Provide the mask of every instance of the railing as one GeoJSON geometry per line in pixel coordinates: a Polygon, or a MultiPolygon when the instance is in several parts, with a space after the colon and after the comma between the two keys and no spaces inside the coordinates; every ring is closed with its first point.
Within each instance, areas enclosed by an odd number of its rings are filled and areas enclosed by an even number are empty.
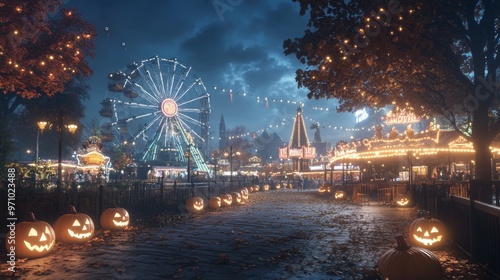
{"type": "MultiPolygon", "coordinates": [[[[101,213],[106,208],[116,206],[126,208],[130,214],[132,219],[139,220],[164,213],[183,213],[185,200],[193,196],[201,196],[206,202],[211,197],[221,193],[237,191],[243,187],[251,184],[247,179],[230,182],[199,182],[190,184],[169,182],[161,183],[150,181],[128,181],[107,183],[106,185],[92,184],[83,184],[79,187],[74,184],[66,184],[58,191],[50,182],[16,181],[15,205],[16,216],[19,220],[23,219],[27,212],[33,212],[38,219],[53,223],[61,214],[65,214],[70,204],[79,212],[88,214],[94,221],[98,221],[101,213]]],[[[0,218],[4,224],[7,220],[7,206],[0,208],[0,218]]],[[[7,188],[0,186],[0,196],[7,202],[7,188]]]]}
{"type": "Polygon", "coordinates": [[[486,182],[471,181],[471,182],[452,183],[449,185],[440,185],[436,184],[432,185],[416,186],[414,190],[417,208],[429,211],[435,217],[441,220],[447,227],[451,238],[456,245],[469,255],[474,260],[484,265],[497,275],[500,275],[500,209],[498,201],[498,181],[486,182]]]}

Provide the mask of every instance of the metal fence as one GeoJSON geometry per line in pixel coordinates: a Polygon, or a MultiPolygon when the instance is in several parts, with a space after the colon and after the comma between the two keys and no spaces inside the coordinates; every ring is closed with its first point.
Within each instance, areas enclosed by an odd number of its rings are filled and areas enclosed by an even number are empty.
{"type": "Polygon", "coordinates": [[[461,183],[460,185],[452,184],[438,184],[413,186],[413,194],[418,208],[429,211],[435,217],[439,219],[447,226],[450,236],[454,243],[466,253],[474,260],[482,264],[497,275],[500,275],[500,215],[499,190],[500,182],[496,181],[483,182],[477,181],[471,181],[467,184],[461,183]]]}
{"type": "MultiPolygon", "coordinates": [[[[202,197],[207,203],[209,198],[223,193],[236,191],[252,183],[244,179],[231,182],[217,182],[213,181],[190,183],[143,181],[122,181],[103,184],[62,185],[58,190],[54,184],[43,181],[16,181],[15,198],[15,215],[19,221],[23,220],[29,212],[33,212],[38,220],[42,220],[52,223],[61,215],[68,212],[69,205],[74,205],[77,211],[89,215],[94,221],[98,221],[103,210],[110,207],[122,207],[127,209],[132,219],[139,220],[165,213],[185,213],[184,204],[187,198],[194,196],[202,197]]],[[[0,218],[5,228],[7,220],[8,209],[6,203],[0,209],[0,218]]],[[[6,187],[0,187],[0,195],[3,201],[7,201],[8,192],[6,187]]]]}

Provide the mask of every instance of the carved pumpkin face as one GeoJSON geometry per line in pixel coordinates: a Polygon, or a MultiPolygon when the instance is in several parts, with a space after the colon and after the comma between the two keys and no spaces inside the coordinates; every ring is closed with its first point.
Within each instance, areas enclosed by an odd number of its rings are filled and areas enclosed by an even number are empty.
{"type": "Polygon", "coordinates": [[[191,213],[198,213],[204,209],[204,203],[202,198],[200,197],[191,197],[193,198],[189,198],[186,202],[186,209],[191,213]]]}
{"type": "Polygon", "coordinates": [[[343,191],[336,191],[334,195],[335,200],[342,200],[346,198],[346,193],[343,191]]]}
{"type": "Polygon", "coordinates": [[[100,221],[101,227],[105,230],[113,230],[118,231],[123,230],[129,225],[130,219],[129,214],[126,209],[122,208],[114,207],[116,208],[109,208],[103,211],[100,217],[100,221]]]}
{"type": "Polygon", "coordinates": [[[264,184],[262,188],[264,192],[265,191],[268,191],[270,189],[270,185],[268,184],[264,184]]]}
{"type": "Polygon", "coordinates": [[[221,206],[222,200],[218,197],[211,197],[209,200],[209,207],[210,209],[214,209],[215,210],[220,208],[221,206]]]}
{"type": "Polygon", "coordinates": [[[54,226],[54,230],[56,234],[56,240],[63,243],[83,243],[89,240],[93,237],[94,233],[94,224],[92,220],[88,215],[81,213],[77,213],[75,208],[71,205],[69,214],[65,214],[61,216],[55,221],[54,226]]]}
{"type": "Polygon", "coordinates": [[[321,185],[318,189],[319,194],[320,193],[324,193],[327,192],[327,187],[325,185],[321,185]]]}
{"type": "Polygon", "coordinates": [[[232,201],[232,196],[229,194],[223,194],[219,195],[219,196],[221,200],[221,206],[225,206],[224,207],[232,205],[233,199],[232,201]]]}
{"type": "Polygon", "coordinates": [[[410,198],[405,194],[399,194],[395,197],[396,205],[399,207],[405,207],[410,206],[410,198]]]}
{"type": "Polygon", "coordinates": [[[281,184],[279,183],[278,182],[275,186],[275,189],[278,190],[281,188],[281,184]]]}
{"type": "Polygon", "coordinates": [[[238,192],[233,192],[230,194],[232,198],[233,204],[237,204],[238,205],[242,203],[241,194],[238,192]]]}
{"type": "Polygon", "coordinates": [[[253,192],[256,192],[260,190],[260,186],[256,185],[254,185],[253,188],[253,192]]]}
{"type": "Polygon", "coordinates": [[[446,229],[444,225],[441,221],[437,219],[431,218],[430,214],[428,214],[427,217],[419,218],[412,222],[409,229],[410,241],[413,245],[431,249],[436,249],[444,245],[447,236],[446,229]]]}
{"type": "Polygon", "coordinates": [[[240,191],[241,197],[241,199],[244,201],[248,201],[249,197],[249,194],[247,189],[245,188],[244,188],[240,191]]]}
{"type": "Polygon", "coordinates": [[[16,244],[9,244],[9,239],[6,237],[6,243],[7,251],[10,252],[10,247],[15,245],[16,258],[36,258],[44,256],[50,252],[53,248],[55,243],[55,234],[53,228],[47,223],[43,221],[37,221],[32,213],[29,213],[29,220],[18,223],[15,227],[15,236],[16,244]]]}

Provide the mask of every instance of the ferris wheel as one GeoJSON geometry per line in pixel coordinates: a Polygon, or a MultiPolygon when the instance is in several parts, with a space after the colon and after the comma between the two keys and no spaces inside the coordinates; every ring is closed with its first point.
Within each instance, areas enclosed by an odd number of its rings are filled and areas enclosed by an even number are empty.
{"type": "Polygon", "coordinates": [[[165,59],[157,56],[151,58],[131,63],[124,68],[108,75],[108,83],[109,97],[101,102],[102,108],[99,114],[109,120],[100,128],[104,141],[113,142],[118,145],[133,145],[134,154],[138,160],[145,162],[159,161],[174,165],[185,162],[188,155],[199,171],[209,172],[208,168],[204,161],[208,150],[210,102],[210,96],[200,78],[195,77],[190,68],[185,66],[174,59],[165,59]]]}

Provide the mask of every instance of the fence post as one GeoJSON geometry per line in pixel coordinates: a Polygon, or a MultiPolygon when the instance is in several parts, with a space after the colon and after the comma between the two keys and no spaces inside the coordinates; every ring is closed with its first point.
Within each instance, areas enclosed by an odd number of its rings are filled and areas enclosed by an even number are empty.
{"type": "Polygon", "coordinates": [[[103,209],[103,199],[104,187],[101,183],[101,185],[99,185],[99,216],[102,213],[103,209]]]}
{"type": "Polygon", "coordinates": [[[470,240],[470,253],[473,260],[477,260],[478,252],[477,247],[478,243],[477,238],[478,238],[477,227],[477,222],[476,218],[477,214],[475,207],[475,201],[479,191],[479,184],[477,180],[470,180],[469,185],[470,183],[470,203],[469,216],[470,222],[469,226],[470,240]]]}

